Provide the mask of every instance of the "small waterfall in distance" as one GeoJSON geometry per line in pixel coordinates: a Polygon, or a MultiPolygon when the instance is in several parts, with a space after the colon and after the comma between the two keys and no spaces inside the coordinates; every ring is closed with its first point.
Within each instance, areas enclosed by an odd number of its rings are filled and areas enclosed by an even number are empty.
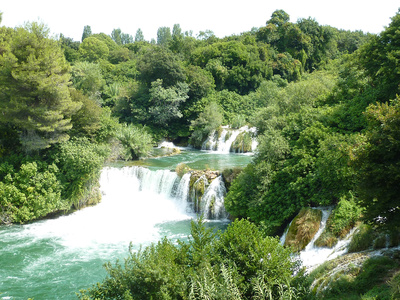
{"type": "Polygon", "coordinates": [[[232,129],[228,126],[221,126],[222,129],[219,134],[218,131],[213,131],[210,135],[204,142],[201,149],[214,151],[218,153],[224,153],[237,152],[241,153],[248,152],[254,152],[258,144],[255,138],[256,130],[254,127],[250,128],[248,126],[244,126],[238,129],[232,129]],[[246,147],[242,146],[235,150],[233,146],[236,143],[244,143],[242,136],[242,141],[238,141],[239,136],[248,133],[251,137],[250,144],[246,147]],[[249,148],[245,150],[243,148],[249,148]]]}

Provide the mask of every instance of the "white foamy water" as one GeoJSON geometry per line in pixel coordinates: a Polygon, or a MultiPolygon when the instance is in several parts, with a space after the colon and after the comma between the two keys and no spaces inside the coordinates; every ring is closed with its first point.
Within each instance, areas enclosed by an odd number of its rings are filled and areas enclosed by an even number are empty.
{"type": "MultiPolygon", "coordinates": [[[[246,125],[238,129],[230,129],[229,126],[222,126],[222,132],[217,140],[216,137],[215,131],[211,133],[211,134],[203,144],[202,146],[202,150],[211,150],[217,153],[226,154],[230,152],[232,145],[235,141],[239,134],[243,132],[249,132],[255,135],[256,133],[256,128],[250,128],[246,125]],[[228,134],[230,134],[229,138],[226,138],[228,134]]],[[[258,144],[255,138],[253,138],[252,145],[252,151],[256,151],[255,150],[258,144]]]]}
{"type": "Polygon", "coordinates": [[[327,208],[319,208],[322,212],[322,218],[319,230],[318,231],[310,242],[303,251],[300,252],[299,256],[302,261],[303,266],[310,270],[326,261],[331,260],[340,256],[347,253],[348,247],[352,236],[355,229],[354,229],[343,239],[338,241],[338,243],[332,248],[322,247],[318,247],[313,244],[320,236],[326,227],[326,223],[332,211],[332,207],[327,208]]]}
{"type": "MultiPolygon", "coordinates": [[[[98,205],[85,208],[67,216],[27,225],[22,233],[40,239],[54,239],[64,246],[70,248],[81,248],[98,250],[103,246],[110,249],[110,244],[121,245],[126,249],[130,242],[137,244],[158,240],[160,236],[156,225],[164,222],[190,219],[193,216],[186,212],[186,202],[177,200],[171,197],[174,186],[179,187],[179,180],[175,173],[166,170],[154,171],[138,167],[132,168],[105,168],[102,172],[100,180],[102,195],[102,201],[98,205]]],[[[188,194],[188,180],[186,186],[180,186],[181,194],[188,194]]]]}
{"type": "MultiPolygon", "coordinates": [[[[130,243],[133,251],[158,241],[165,236],[174,241],[178,239],[185,241],[190,233],[190,220],[197,217],[188,205],[190,174],[186,174],[181,178],[174,172],[167,170],[151,170],[141,167],[126,167],[124,168],[104,168],[101,173],[100,186],[103,200],[96,206],[84,208],[71,214],[24,225],[0,226],[0,299],[10,299],[21,300],[30,298],[41,299],[76,299],[75,293],[103,280],[106,274],[103,264],[107,262],[114,263],[118,258],[121,262],[127,256],[130,243]]],[[[213,220],[207,223],[218,228],[226,228],[227,224],[226,220],[213,220]]]]}

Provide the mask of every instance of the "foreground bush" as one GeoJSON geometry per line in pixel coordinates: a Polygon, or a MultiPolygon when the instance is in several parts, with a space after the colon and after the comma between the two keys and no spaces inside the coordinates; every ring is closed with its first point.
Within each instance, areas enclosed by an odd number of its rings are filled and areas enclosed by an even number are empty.
{"type": "Polygon", "coordinates": [[[61,187],[56,175],[59,171],[55,164],[48,165],[44,163],[29,162],[23,163],[17,169],[7,162],[0,163],[0,224],[17,223],[22,223],[40,218],[56,210],[63,208],[64,204],[61,201],[61,187]]]}
{"type": "Polygon", "coordinates": [[[266,299],[286,299],[286,297],[294,297],[299,294],[291,284],[293,279],[292,275],[298,264],[291,259],[290,250],[281,246],[278,239],[270,237],[264,237],[255,225],[246,220],[236,221],[231,224],[225,232],[213,233],[212,229],[207,229],[201,219],[197,222],[192,222],[191,235],[187,243],[179,241],[178,245],[166,238],[137,252],[130,250],[130,254],[123,265],[118,263],[114,266],[109,263],[106,267],[108,276],[103,282],[81,292],[80,299],[266,299]]]}
{"type": "Polygon", "coordinates": [[[109,150],[107,146],[92,143],[86,138],[76,138],[59,145],[57,150],[53,154],[53,158],[60,170],[60,180],[63,186],[62,198],[66,199],[77,208],[80,207],[86,203],[81,203],[83,198],[87,197],[86,192],[91,189],[90,185],[98,185],[98,181],[101,169],[106,158],[109,154],[109,150]]]}

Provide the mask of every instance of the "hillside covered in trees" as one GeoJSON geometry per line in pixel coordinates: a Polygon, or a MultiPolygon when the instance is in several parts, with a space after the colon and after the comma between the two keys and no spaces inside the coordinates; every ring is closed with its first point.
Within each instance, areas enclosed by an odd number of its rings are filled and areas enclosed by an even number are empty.
{"type": "MultiPolygon", "coordinates": [[[[310,296],[299,292],[306,283],[290,275],[297,267],[290,262],[289,254],[265,236],[281,234],[292,218],[304,207],[336,205],[326,238],[327,245],[361,220],[372,229],[387,232],[394,245],[399,240],[400,150],[400,12],[395,14],[389,26],[379,35],[346,31],[320,25],[312,18],[290,22],[287,12],[277,9],[263,27],[220,39],[209,30],[196,36],[178,26],[158,28],[157,41],[146,42],[139,28],[134,38],[116,28],[110,35],[91,32],[90,25],[84,28],[81,42],[61,35],[56,39],[49,36],[49,29],[41,24],[29,23],[24,27],[12,28],[0,27],[0,222],[4,224],[27,222],[96,203],[100,198],[98,187],[99,172],[106,161],[118,159],[131,160],[147,156],[157,141],[167,139],[178,144],[199,147],[211,132],[226,124],[238,128],[246,124],[256,127],[259,145],[252,161],[232,182],[225,200],[225,207],[232,217],[240,219],[217,240],[199,224],[192,227],[193,242],[178,248],[167,240],[132,256],[131,270],[152,268],[151,260],[170,259],[169,270],[154,289],[133,291],[122,270],[109,267],[111,275],[118,279],[121,289],[111,279],[87,292],[86,297],[141,299],[151,296],[159,299],[198,299],[204,287],[214,284],[228,293],[213,294],[215,299],[236,295],[238,299],[263,299],[263,291],[269,290],[272,297],[310,296]],[[271,247],[281,250],[273,266],[261,266],[256,259],[247,264],[240,255],[241,251],[252,251],[247,248],[271,247]],[[248,231],[249,240],[243,249],[227,249],[239,231],[248,231]],[[193,275],[195,280],[191,290],[186,284],[193,275]],[[284,261],[286,270],[276,266],[284,261]],[[192,269],[182,271],[189,263],[192,269]]],[[[387,289],[385,297],[400,295],[398,290],[387,289]]],[[[265,259],[271,252],[263,252],[257,259],[265,259]]]]}

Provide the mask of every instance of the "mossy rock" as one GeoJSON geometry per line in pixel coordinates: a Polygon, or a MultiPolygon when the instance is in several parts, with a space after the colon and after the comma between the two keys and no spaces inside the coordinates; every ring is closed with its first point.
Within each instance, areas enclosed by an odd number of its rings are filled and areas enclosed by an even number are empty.
{"type": "Polygon", "coordinates": [[[288,232],[286,236],[285,245],[291,247],[295,251],[299,251],[303,250],[312,239],[315,235],[319,229],[322,217],[322,211],[317,209],[303,208],[296,217],[295,217],[290,226],[288,232]]]}
{"type": "Polygon", "coordinates": [[[179,177],[181,177],[187,173],[191,171],[190,167],[183,163],[179,163],[176,168],[175,171],[179,177]]]}
{"type": "Polygon", "coordinates": [[[241,132],[236,138],[234,142],[232,143],[231,147],[231,151],[237,153],[244,153],[251,152],[252,150],[252,137],[250,132],[248,132],[244,131],[246,132],[241,132]]]}
{"type": "Polygon", "coordinates": [[[324,231],[319,238],[315,241],[314,245],[318,247],[324,247],[331,248],[337,244],[338,240],[339,239],[330,232],[325,230],[324,231]]]}
{"type": "Polygon", "coordinates": [[[349,253],[358,252],[370,249],[372,249],[374,241],[377,235],[376,233],[371,226],[365,224],[361,224],[353,236],[349,245],[348,250],[349,253]]]}
{"type": "Polygon", "coordinates": [[[243,168],[237,167],[232,168],[225,169],[222,171],[222,175],[226,189],[229,190],[230,187],[234,179],[242,172],[243,168]]]}

